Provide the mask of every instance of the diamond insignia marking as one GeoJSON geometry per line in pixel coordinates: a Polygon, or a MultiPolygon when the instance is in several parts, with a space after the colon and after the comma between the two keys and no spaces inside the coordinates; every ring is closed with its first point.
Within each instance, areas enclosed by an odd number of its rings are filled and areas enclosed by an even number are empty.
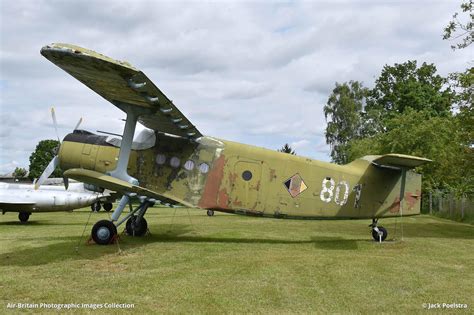
{"type": "Polygon", "coordinates": [[[308,188],[306,184],[304,182],[301,176],[297,173],[290,178],[286,181],[285,180],[284,184],[290,194],[293,198],[297,196],[302,193],[302,192],[308,188]]]}

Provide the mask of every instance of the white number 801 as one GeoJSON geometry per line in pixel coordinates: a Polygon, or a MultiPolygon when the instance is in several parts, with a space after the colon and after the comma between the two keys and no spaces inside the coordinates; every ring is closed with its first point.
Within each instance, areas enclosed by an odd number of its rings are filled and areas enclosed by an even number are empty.
{"type": "Polygon", "coordinates": [[[334,180],[330,178],[324,178],[322,182],[322,189],[320,194],[320,198],[323,202],[330,203],[334,195],[334,190],[335,188],[335,197],[334,199],[335,203],[341,206],[345,205],[347,202],[349,194],[349,183],[346,181],[341,181],[336,185],[334,180]],[[341,200],[341,191],[342,187],[344,190],[343,198],[341,200]],[[328,183],[330,184],[328,188],[328,183]]]}

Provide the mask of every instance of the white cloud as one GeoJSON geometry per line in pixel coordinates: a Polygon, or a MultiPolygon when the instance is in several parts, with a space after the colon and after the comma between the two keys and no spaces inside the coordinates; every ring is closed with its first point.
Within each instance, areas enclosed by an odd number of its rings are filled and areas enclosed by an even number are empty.
{"type": "Polygon", "coordinates": [[[336,1],[276,3],[254,2],[205,2],[123,1],[25,1],[1,1],[0,24],[2,34],[0,44],[0,173],[9,171],[12,161],[18,161],[19,166],[27,167],[29,155],[39,140],[55,137],[49,113],[50,106],[55,104],[61,137],[71,130],[81,115],[85,118],[82,127],[94,131],[98,129],[121,133],[123,113],[38,54],[41,47],[52,42],[69,42],[92,49],[120,60],[126,60],[146,73],[175,103],[203,133],[227,139],[277,149],[287,142],[300,145],[298,154],[329,161],[328,148],[324,141],[325,120],[322,109],[336,81],[359,80],[370,86],[384,65],[414,59],[437,64],[440,74],[463,70],[472,56],[467,50],[452,52],[449,43],[441,39],[442,30],[459,4],[445,1],[423,2],[336,1]]]}
{"type": "Polygon", "coordinates": [[[291,143],[290,146],[294,149],[300,149],[305,148],[311,143],[310,141],[306,139],[302,139],[291,143]]]}

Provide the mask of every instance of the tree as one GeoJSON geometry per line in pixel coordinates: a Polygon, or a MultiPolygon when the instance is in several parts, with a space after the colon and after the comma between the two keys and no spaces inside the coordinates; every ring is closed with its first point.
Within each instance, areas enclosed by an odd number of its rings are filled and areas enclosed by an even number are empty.
{"type": "Polygon", "coordinates": [[[464,171],[459,181],[459,184],[455,192],[460,196],[471,194],[472,196],[474,193],[474,168],[471,166],[474,165],[474,110],[473,106],[474,100],[474,68],[470,67],[464,72],[451,74],[452,84],[456,90],[455,107],[456,113],[455,117],[458,121],[460,135],[462,143],[464,143],[464,152],[459,157],[458,164],[458,168],[464,171]]]}
{"type": "Polygon", "coordinates": [[[472,109],[474,101],[474,67],[469,67],[465,72],[459,73],[453,73],[449,75],[450,85],[452,89],[456,92],[454,100],[455,106],[457,110],[472,109]]]}
{"type": "Polygon", "coordinates": [[[296,153],[287,142],[282,148],[277,150],[279,152],[287,153],[289,154],[296,155],[296,153]]]}
{"type": "Polygon", "coordinates": [[[27,173],[26,169],[24,168],[16,167],[12,175],[16,179],[20,179],[25,177],[27,173]]]}
{"type": "Polygon", "coordinates": [[[344,164],[348,162],[347,152],[348,150],[348,144],[351,140],[360,138],[361,134],[361,116],[368,89],[363,87],[362,83],[357,81],[351,81],[340,84],[336,82],[336,86],[333,90],[324,108],[324,113],[327,124],[325,133],[326,143],[330,145],[331,149],[331,157],[334,162],[340,164],[344,164]]]}
{"type": "Polygon", "coordinates": [[[387,121],[387,127],[389,131],[377,135],[373,137],[352,141],[349,156],[352,160],[368,154],[377,154],[398,153],[426,157],[434,161],[421,167],[417,170],[423,173],[423,190],[428,191],[438,188],[458,189],[472,185],[473,178],[471,170],[460,167],[462,163],[466,165],[466,160],[469,156],[467,151],[469,147],[462,135],[462,127],[457,117],[449,115],[445,116],[432,116],[430,111],[419,111],[409,108],[403,113],[397,114],[387,121]]]}
{"type": "Polygon", "coordinates": [[[437,68],[432,64],[423,63],[419,68],[415,60],[391,66],[385,65],[380,75],[375,82],[375,86],[370,92],[367,102],[364,126],[366,135],[373,135],[377,133],[387,131],[386,119],[390,119],[399,113],[403,113],[409,108],[419,111],[424,111],[428,113],[432,116],[445,116],[450,115],[450,110],[453,100],[454,94],[450,87],[446,87],[447,79],[437,74],[437,68]]]}
{"type": "MultiPolygon", "coordinates": [[[[44,170],[55,155],[60,143],[56,140],[41,140],[36,147],[35,151],[31,154],[29,159],[30,163],[29,168],[29,173],[28,177],[32,180],[35,178],[39,178],[44,170]]],[[[58,168],[52,173],[53,177],[62,177],[62,171],[58,168]]]]}
{"type": "Polygon", "coordinates": [[[452,19],[444,29],[443,39],[446,40],[453,39],[457,39],[461,38],[461,42],[451,46],[452,50],[465,48],[470,45],[474,42],[474,4],[473,0],[470,0],[465,2],[461,3],[461,8],[463,13],[468,13],[468,17],[466,22],[463,22],[458,19],[458,13],[456,12],[452,17],[452,19]]]}

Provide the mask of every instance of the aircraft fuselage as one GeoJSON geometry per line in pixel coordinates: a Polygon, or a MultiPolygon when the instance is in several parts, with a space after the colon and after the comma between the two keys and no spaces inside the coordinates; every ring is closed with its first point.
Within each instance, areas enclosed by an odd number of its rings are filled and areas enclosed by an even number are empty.
{"type": "MultiPolygon", "coordinates": [[[[190,207],[242,214],[286,218],[376,218],[400,215],[401,171],[393,169],[380,168],[372,164],[369,158],[359,159],[347,165],[337,165],[248,145],[203,136],[195,141],[156,133],[156,144],[151,148],[131,151],[127,172],[137,179],[141,186],[190,207]]],[[[106,137],[78,131],[67,136],[61,146],[60,153],[61,169],[66,170],[72,168],[82,168],[107,173],[115,169],[120,149],[106,142],[106,137]]],[[[408,170],[402,201],[403,215],[419,214],[421,194],[421,176],[408,170]]]]}
{"type": "Polygon", "coordinates": [[[99,194],[86,191],[83,189],[80,191],[73,186],[82,185],[82,183],[76,184],[72,184],[68,191],[62,186],[43,186],[39,189],[35,190],[33,185],[0,183],[0,210],[3,212],[43,212],[66,211],[70,211],[88,206],[95,202],[100,198],[99,194]]]}

